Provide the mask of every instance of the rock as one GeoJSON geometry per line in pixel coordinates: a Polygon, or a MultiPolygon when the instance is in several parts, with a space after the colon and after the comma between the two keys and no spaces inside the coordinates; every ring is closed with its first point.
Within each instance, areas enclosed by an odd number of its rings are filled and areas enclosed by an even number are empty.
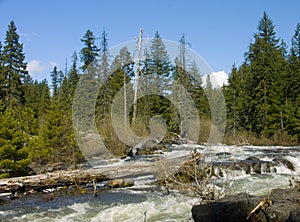
{"type": "Polygon", "coordinates": [[[281,156],[278,156],[274,158],[273,161],[273,162],[277,164],[281,164],[285,166],[289,169],[293,171],[295,171],[295,168],[293,164],[289,161],[285,159],[281,156]]]}
{"type": "Polygon", "coordinates": [[[251,170],[251,168],[249,164],[243,161],[242,161],[238,163],[238,166],[244,171],[245,171],[246,174],[250,174],[251,170]]]}
{"type": "Polygon", "coordinates": [[[251,167],[253,172],[259,174],[261,174],[261,167],[262,161],[258,158],[251,156],[253,157],[249,157],[244,160],[244,162],[248,163],[251,167]]]}
{"type": "Polygon", "coordinates": [[[121,179],[113,179],[115,180],[110,180],[107,182],[107,186],[111,188],[119,188],[123,186],[123,180],[121,179]]]}
{"type": "MultiPolygon", "coordinates": [[[[258,174],[265,173],[275,173],[278,171],[275,167],[276,165],[283,164],[287,167],[291,168],[295,166],[291,163],[289,161],[282,158],[278,159],[274,158],[275,161],[264,161],[259,159],[259,158],[252,156],[249,157],[243,160],[233,162],[224,162],[220,163],[214,162],[213,164],[219,168],[219,169],[235,171],[243,171],[247,174],[254,173],[258,174]]],[[[217,171],[220,172],[220,170],[217,171]]]]}
{"type": "Polygon", "coordinates": [[[134,186],[134,180],[132,179],[124,179],[123,187],[129,187],[134,186]]]}
{"type": "Polygon", "coordinates": [[[261,174],[262,173],[261,170],[261,163],[258,163],[254,164],[252,169],[254,173],[261,174]]]}
{"type": "Polygon", "coordinates": [[[53,172],[54,171],[54,167],[53,166],[49,166],[47,169],[48,172],[53,172]]]}
{"type": "Polygon", "coordinates": [[[300,211],[294,210],[296,211],[291,211],[287,220],[287,222],[300,222],[300,211]]]}
{"type": "Polygon", "coordinates": [[[215,154],[217,155],[215,156],[222,157],[231,156],[232,154],[228,152],[220,152],[215,154]]]}
{"type": "Polygon", "coordinates": [[[221,168],[220,167],[216,168],[218,169],[218,174],[216,174],[220,176],[218,177],[224,177],[224,174],[221,168]]]}
{"type": "Polygon", "coordinates": [[[272,163],[270,162],[265,162],[263,165],[264,171],[268,173],[271,173],[271,169],[273,170],[272,172],[274,172],[274,170],[273,166],[274,167],[272,163]]]}
{"type": "Polygon", "coordinates": [[[241,222],[246,221],[247,214],[249,210],[254,206],[256,202],[252,199],[253,203],[248,203],[247,194],[243,193],[244,194],[239,194],[227,197],[217,202],[209,203],[201,205],[196,205],[192,207],[192,216],[195,222],[218,221],[239,221],[241,222]]]}
{"type": "Polygon", "coordinates": [[[248,174],[252,172],[251,171],[254,173],[260,174],[265,172],[267,173],[271,173],[271,167],[273,171],[277,169],[274,168],[274,164],[271,162],[266,161],[262,161],[258,158],[254,157],[249,157],[244,160],[238,162],[237,165],[248,174]]]}
{"type": "Polygon", "coordinates": [[[296,189],[273,189],[271,193],[270,197],[274,202],[274,204],[267,209],[268,213],[268,214],[272,215],[273,214],[277,215],[280,219],[280,221],[287,221],[290,216],[290,221],[300,221],[300,217],[298,217],[298,220],[294,220],[296,215],[300,215],[300,191],[296,189]]]}
{"type": "Polygon", "coordinates": [[[158,144],[154,146],[151,143],[149,144],[149,141],[154,141],[151,139],[148,141],[140,142],[142,143],[138,144],[134,147],[128,150],[127,155],[128,156],[132,157],[138,155],[146,155],[159,154],[163,154],[163,151],[167,151],[168,149],[167,145],[163,144],[158,144]]]}
{"type": "Polygon", "coordinates": [[[214,221],[233,221],[231,222],[237,221],[241,222],[252,221],[268,221],[272,222],[285,221],[300,221],[300,192],[296,189],[275,189],[274,191],[273,189],[269,198],[273,201],[273,205],[266,208],[265,211],[261,210],[255,213],[247,221],[248,213],[256,207],[265,197],[250,196],[245,193],[237,194],[225,197],[216,202],[193,206],[192,211],[192,216],[195,222],[214,221]]]}
{"type": "Polygon", "coordinates": [[[111,188],[122,188],[134,186],[134,180],[132,179],[113,179],[115,180],[110,180],[107,182],[107,186],[111,188]]]}

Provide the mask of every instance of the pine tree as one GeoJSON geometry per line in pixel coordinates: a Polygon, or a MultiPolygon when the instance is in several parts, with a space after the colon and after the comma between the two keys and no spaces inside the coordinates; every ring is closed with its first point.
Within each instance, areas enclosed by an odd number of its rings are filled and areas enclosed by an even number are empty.
{"type": "Polygon", "coordinates": [[[85,131],[90,129],[93,124],[94,116],[95,102],[94,98],[98,88],[99,83],[98,72],[97,68],[99,68],[98,60],[99,54],[100,49],[96,46],[95,42],[96,38],[92,31],[88,30],[81,41],[84,43],[84,46],[80,52],[80,56],[81,60],[84,64],[81,68],[83,70],[83,74],[79,81],[80,87],[76,89],[75,96],[73,103],[73,107],[78,107],[74,113],[72,114],[76,116],[78,121],[77,125],[82,127],[81,130],[85,131]]]}
{"type": "MultiPolygon", "coordinates": [[[[98,92],[99,84],[96,67],[97,67],[97,61],[95,61],[97,54],[96,56],[98,50],[94,51],[94,59],[90,61],[86,60],[86,61],[82,60],[84,58],[82,52],[86,52],[87,46],[81,50],[81,57],[82,62],[86,63],[86,66],[81,67],[84,71],[82,75],[78,78],[78,82],[74,88],[74,92],[72,106],[73,125],[75,125],[76,131],[80,131],[82,132],[89,131],[94,124],[95,112],[95,97],[98,92]]],[[[93,43],[94,45],[94,40],[93,43]]],[[[97,106],[96,109],[97,111],[97,106]]]]}
{"type": "Polygon", "coordinates": [[[171,66],[165,45],[160,35],[157,30],[152,41],[151,40],[150,51],[150,58],[151,62],[150,63],[150,67],[149,67],[153,75],[153,79],[155,85],[156,83],[157,85],[163,93],[167,88],[168,83],[169,85],[169,80],[171,72],[171,66]]]}
{"type": "Polygon", "coordinates": [[[127,119],[128,115],[128,108],[129,110],[128,103],[130,101],[127,101],[128,97],[128,92],[131,91],[132,93],[132,86],[129,81],[131,80],[134,75],[133,68],[133,60],[127,48],[128,47],[123,47],[115,58],[112,64],[112,70],[114,70],[109,82],[109,87],[111,90],[113,99],[115,96],[123,86],[123,100],[124,111],[123,109],[124,117],[124,125],[125,123],[126,125],[129,120],[127,119]]]}
{"type": "Polygon", "coordinates": [[[251,84],[251,88],[249,94],[251,97],[251,110],[249,119],[251,119],[251,130],[256,133],[257,137],[263,134],[267,136],[271,136],[283,129],[282,108],[281,106],[282,102],[279,98],[285,97],[281,95],[284,91],[282,81],[284,80],[285,70],[285,63],[283,46],[279,44],[279,40],[276,36],[275,27],[272,21],[264,11],[264,14],[258,25],[258,32],[254,35],[255,39],[254,43],[250,44],[249,51],[246,55],[246,60],[250,66],[251,78],[247,84],[251,84]]]}
{"type": "Polygon", "coordinates": [[[99,55],[99,49],[96,45],[95,42],[96,38],[91,30],[87,30],[85,34],[81,40],[84,44],[84,49],[83,47],[80,53],[80,55],[81,61],[83,62],[83,66],[81,68],[84,72],[88,66],[92,63],[95,62],[96,59],[99,55]]]}
{"type": "Polygon", "coordinates": [[[149,92],[151,95],[149,98],[150,116],[158,115],[162,115],[162,116],[166,121],[168,126],[172,118],[167,111],[171,103],[166,98],[168,91],[170,83],[172,66],[164,43],[160,35],[157,30],[154,37],[151,42],[149,50],[149,55],[150,59],[148,69],[150,74],[147,79],[149,92]]]}
{"type": "Polygon", "coordinates": [[[72,56],[72,64],[71,69],[69,73],[68,80],[69,78],[69,84],[71,88],[71,96],[73,97],[75,89],[78,83],[80,76],[80,74],[77,67],[78,59],[77,54],[75,51],[72,56]]]}
{"type": "Polygon", "coordinates": [[[0,120],[1,124],[0,135],[0,178],[4,178],[6,177],[26,175],[27,174],[26,169],[30,162],[28,155],[28,149],[26,145],[27,140],[27,136],[23,130],[22,119],[19,119],[18,116],[10,106],[4,110],[4,105],[0,100],[0,120]]]}
{"type": "Polygon", "coordinates": [[[29,108],[33,108],[35,106],[35,102],[37,98],[35,97],[38,96],[34,93],[36,93],[36,88],[37,80],[35,83],[29,75],[25,78],[24,83],[24,91],[25,107],[29,108]]]}
{"type": "Polygon", "coordinates": [[[53,96],[58,96],[59,92],[60,83],[61,79],[61,76],[59,76],[63,73],[60,71],[58,71],[56,66],[54,66],[52,72],[50,73],[52,84],[53,96]]]}
{"type": "MultiPolygon", "coordinates": [[[[111,75],[107,79],[105,85],[102,86],[100,90],[97,102],[97,119],[100,120],[110,115],[111,109],[110,107],[112,103],[115,96],[123,86],[123,91],[127,92],[127,91],[131,89],[125,89],[127,88],[126,84],[130,81],[133,74],[133,61],[129,51],[128,51],[127,47],[123,47],[115,58],[112,63],[111,69],[112,71],[111,75]]],[[[123,99],[126,103],[127,96],[123,99]]],[[[124,95],[125,96],[126,92],[124,95]]]]}
{"type": "Polygon", "coordinates": [[[122,86],[126,93],[127,92],[126,88],[127,88],[126,84],[131,80],[134,74],[133,71],[133,60],[127,48],[128,47],[123,47],[112,63],[111,71],[112,69],[113,71],[112,75],[110,75],[109,80],[108,86],[109,86],[111,94],[110,98],[114,98],[116,94],[122,88],[122,86]]]}
{"type": "Polygon", "coordinates": [[[208,100],[212,100],[213,96],[213,86],[211,80],[210,75],[207,75],[206,77],[205,92],[208,99],[208,100]]]}
{"type": "Polygon", "coordinates": [[[80,74],[78,73],[77,64],[77,54],[74,52],[72,56],[72,63],[70,71],[67,71],[67,75],[64,78],[61,85],[61,98],[63,105],[64,106],[66,110],[70,110],[71,113],[73,96],[79,80],[80,78],[80,74]]]}
{"type": "Polygon", "coordinates": [[[112,72],[108,78],[107,82],[100,92],[100,96],[104,96],[104,93],[109,93],[109,95],[102,98],[110,98],[103,102],[105,103],[99,104],[97,109],[99,113],[97,119],[99,131],[104,137],[105,141],[109,141],[108,146],[115,154],[119,154],[125,150],[125,145],[119,141],[120,138],[114,133],[121,133],[123,137],[127,134],[127,129],[129,122],[129,104],[133,99],[131,79],[134,74],[133,69],[133,61],[130,53],[127,48],[128,47],[123,47],[113,61],[110,69],[112,72]],[[118,132],[115,131],[112,126],[112,122],[117,120],[118,132]],[[109,89],[109,91],[105,91],[105,89],[109,89]],[[105,104],[109,105],[106,108],[105,104]]]}
{"type": "Polygon", "coordinates": [[[2,44],[0,40],[0,100],[5,100],[5,94],[6,96],[5,87],[5,81],[6,77],[4,73],[4,66],[3,53],[2,44]]]}
{"type": "MultiPolygon", "coordinates": [[[[183,87],[184,91],[180,90],[177,92],[171,91],[177,97],[182,98],[187,93],[192,98],[193,102],[198,110],[198,116],[201,116],[203,118],[208,118],[209,109],[209,105],[205,95],[204,90],[202,86],[202,79],[199,70],[195,61],[191,62],[185,59],[187,55],[182,55],[183,53],[181,51],[181,59],[175,58],[175,65],[173,68],[173,77],[177,84],[183,87]]],[[[188,100],[183,99],[177,104],[188,112],[190,117],[191,117],[192,110],[187,110],[188,107],[191,107],[188,100]]],[[[173,120],[178,119],[172,123],[175,124],[181,121],[180,125],[188,125],[187,123],[183,123],[183,118],[179,121],[180,117],[172,117],[173,120]]],[[[183,129],[181,136],[185,137],[185,132],[189,129],[183,129]]],[[[171,111],[176,113],[176,110],[171,111]]],[[[174,130],[176,132],[175,127],[174,130]]],[[[180,50],[183,51],[185,50],[180,50]]]]}
{"type": "Polygon", "coordinates": [[[300,23],[298,23],[296,27],[295,33],[292,38],[292,46],[289,58],[289,69],[287,81],[287,86],[286,90],[287,94],[286,111],[287,132],[291,135],[300,143],[300,85],[300,23]]]}
{"type": "Polygon", "coordinates": [[[151,108],[150,101],[150,96],[151,98],[150,91],[150,86],[149,86],[152,73],[150,69],[151,65],[151,61],[149,49],[148,51],[147,47],[144,51],[144,56],[143,54],[144,59],[141,62],[141,67],[140,76],[139,85],[138,90],[144,92],[145,96],[139,99],[138,102],[138,114],[140,118],[145,120],[146,123],[149,119],[151,114],[150,111],[150,106],[151,108]]]}
{"type": "MultiPolygon", "coordinates": [[[[252,82],[252,77],[249,64],[245,63],[244,63],[239,67],[238,72],[238,76],[240,77],[236,79],[237,81],[236,86],[237,84],[240,88],[239,93],[237,99],[237,104],[240,110],[238,118],[239,122],[239,126],[244,130],[251,132],[253,132],[252,129],[252,125],[253,119],[251,118],[256,118],[252,115],[252,112],[254,112],[252,104],[252,99],[253,95],[252,94],[253,87],[252,82]]],[[[230,119],[230,113],[229,113],[228,113],[230,119]]],[[[230,112],[230,108],[229,111],[230,112]]]]}
{"type": "Polygon", "coordinates": [[[2,82],[1,89],[1,94],[3,94],[4,100],[7,106],[11,107],[14,105],[22,105],[25,103],[24,98],[24,90],[23,86],[25,78],[28,76],[28,72],[26,71],[26,67],[25,56],[23,52],[23,44],[19,43],[19,36],[17,33],[17,29],[15,25],[14,21],[11,21],[8,27],[6,34],[2,56],[3,64],[3,72],[0,73],[2,82]]]}
{"type": "Polygon", "coordinates": [[[110,75],[109,53],[108,50],[108,37],[107,31],[103,30],[100,40],[101,41],[100,50],[100,55],[98,67],[97,71],[98,73],[98,81],[101,86],[96,105],[98,111],[97,115],[97,119],[101,119],[106,118],[110,111],[110,107],[113,97],[113,89],[109,88],[111,87],[109,83],[110,75]]]}
{"type": "Polygon", "coordinates": [[[105,81],[108,77],[110,73],[109,66],[109,58],[110,56],[108,50],[108,34],[104,29],[101,35],[100,41],[101,39],[100,52],[100,57],[99,77],[97,77],[103,81],[101,82],[105,82],[105,81]]]}
{"type": "Polygon", "coordinates": [[[72,64],[69,72],[66,66],[66,71],[62,81],[60,81],[59,96],[51,98],[50,107],[46,115],[46,124],[43,131],[51,130],[48,126],[52,124],[51,119],[53,115],[57,118],[56,127],[58,127],[55,132],[59,134],[62,133],[61,138],[62,142],[57,141],[57,144],[52,144],[52,148],[57,147],[52,150],[51,154],[57,161],[61,162],[62,160],[59,155],[64,156],[67,164],[73,164],[77,162],[78,158],[83,158],[76,143],[75,136],[73,128],[72,119],[72,107],[74,95],[79,79],[79,75],[77,67],[77,54],[73,52],[72,59],[72,64]]]}
{"type": "Polygon", "coordinates": [[[40,144],[39,146],[44,158],[48,161],[54,163],[64,163],[68,165],[77,161],[76,156],[78,151],[75,142],[75,138],[71,122],[71,117],[70,113],[65,110],[62,103],[58,97],[54,97],[51,99],[50,106],[45,117],[45,122],[44,126],[41,130],[39,137],[40,144]]]}
{"type": "Polygon", "coordinates": [[[300,93],[300,23],[298,23],[296,28],[295,33],[292,38],[292,46],[289,58],[289,72],[287,89],[288,91],[288,96],[290,100],[295,101],[300,93]]]}
{"type": "Polygon", "coordinates": [[[188,70],[189,77],[190,81],[188,89],[187,89],[194,101],[199,111],[199,113],[200,117],[204,118],[208,118],[209,112],[209,105],[204,91],[202,79],[202,76],[197,65],[195,61],[193,61],[190,66],[188,70]]]}
{"type": "Polygon", "coordinates": [[[227,124],[227,131],[231,131],[233,140],[234,142],[236,139],[237,133],[240,129],[240,121],[242,105],[240,101],[242,98],[241,99],[242,83],[241,76],[238,70],[235,65],[231,68],[231,73],[228,79],[228,83],[229,83],[225,90],[227,110],[227,117],[228,115],[227,124]]]}
{"type": "Polygon", "coordinates": [[[41,130],[45,126],[46,120],[46,115],[48,108],[49,110],[50,102],[50,90],[46,79],[45,79],[40,83],[38,83],[38,103],[37,101],[38,107],[38,112],[37,110],[38,116],[38,121],[39,129],[41,130]]]}
{"type": "Polygon", "coordinates": [[[24,85],[24,89],[25,95],[24,93],[25,101],[25,106],[24,106],[22,115],[24,119],[23,121],[26,122],[26,131],[29,135],[36,136],[38,135],[39,129],[39,120],[38,122],[39,117],[40,101],[41,100],[40,95],[40,84],[37,80],[33,81],[31,77],[29,75],[25,80],[24,85]]]}

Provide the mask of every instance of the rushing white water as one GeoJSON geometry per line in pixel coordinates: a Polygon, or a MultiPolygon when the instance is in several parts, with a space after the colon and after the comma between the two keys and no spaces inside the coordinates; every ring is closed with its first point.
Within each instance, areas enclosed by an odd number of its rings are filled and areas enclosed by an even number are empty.
{"type": "MultiPolygon", "coordinates": [[[[139,168],[142,163],[149,163],[156,167],[157,160],[170,161],[171,167],[177,168],[184,160],[187,155],[194,149],[203,154],[206,161],[223,166],[221,167],[215,167],[216,174],[222,173],[223,177],[213,178],[212,182],[218,185],[223,185],[226,193],[230,193],[247,192],[251,194],[268,194],[271,189],[279,187],[284,188],[289,187],[289,180],[291,177],[300,178],[300,147],[240,146],[242,147],[221,145],[207,147],[203,145],[183,145],[177,146],[173,145],[168,152],[155,155],[138,157],[133,159],[115,160],[108,162],[103,162],[97,167],[102,168],[119,167],[126,172],[126,167],[135,168],[134,187],[99,192],[97,197],[94,197],[90,194],[82,194],[55,196],[54,200],[47,199],[47,194],[34,194],[28,195],[13,201],[7,200],[9,202],[0,206],[0,221],[83,221],[125,221],[129,222],[138,221],[191,221],[191,206],[200,202],[200,198],[196,197],[192,197],[174,190],[168,194],[166,189],[152,184],[155,179],[155,173],[150,173],[144,174],[139,168]],[[261,174],[254,173],[252,168],[248,174],[243,170],[232,170],[231,168],[222,167],[239,161],[244,160],[250,156],[255,157],[264,162],[272,162],[274,158],[279,156],[293,164],[295,170],[288,169],[286,165],[279,163],[271,167],[271,171],[267,170],[266,164],[261,164],[261,174]]],[[[4,198],[0,196],[0,204],[4,198]]]]}

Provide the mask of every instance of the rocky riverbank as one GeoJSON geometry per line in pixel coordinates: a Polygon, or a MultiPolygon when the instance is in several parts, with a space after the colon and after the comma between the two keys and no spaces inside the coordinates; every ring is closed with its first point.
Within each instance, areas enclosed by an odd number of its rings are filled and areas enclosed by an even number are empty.
{"type": "Polygon", "coordinates": [[[192,216],[195,222],[205,222],[209,221],[214,222],[214,221],[223,222],[237,222],[235,221],[244,222],[254,221],[282,222],[300,222],[300,190],[295,188],[291,189],[273,189],[269,197],[263,196],[253,196],[243,193],[227,196],[215,202],[192,206],[192,216]]]}

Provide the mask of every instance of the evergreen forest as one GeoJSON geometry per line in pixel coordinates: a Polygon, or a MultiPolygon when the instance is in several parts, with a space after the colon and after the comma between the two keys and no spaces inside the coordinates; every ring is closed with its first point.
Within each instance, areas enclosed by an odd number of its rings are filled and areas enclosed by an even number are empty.
{"type": "MultiPolygon", "coordinates": [[[[226,132],[222,143],[241,145],[245,144],[266,145],[300,145],[300,23],[296,24],[294,34],[291,38],[291,48],[277,35],[275,26],[271,18],[264,12],[245,54],[243,63],[238,66],[233,64],[228,80],[228,84],[221,87],[213,87],[209,77],[203,82],[193,76],[201,74],[195,61],[191,61],[184,54],[184,49],[189,46],[183,33],[179,41],[180,51],[175,61],[171,61],[161,36],[158,31],[154,35],[149,48],[144,51],[139,66],[139,74],[146,77],[139,86],[147,88],[149,80],[146,75],[153,74],[162,91],[158,94],[147,95],[137,100],[138,109],[134,112],[134,107],[128,107],[129,121],[134,132],[141,137],[149,134],[148,122],[152,116],[160,115],[165,119],[167,126],[166,142],[175,140],[180,132],[180,116],[173,103],[166,98],[172,89],[168,88],[171,82],[175,81],[186,89],[196,105],[201,124],[198,143],[206,143],[210,132],[212,111],[207,98],[223,93],[226,101],[226,132]]],[[[31,169],[43,169],[47,171],[47,166],[63,163],[68,169],[84,161],[84,157],[76,141],[72,121],[72,110],[73,98],[78,82],[87,69],[93,68],[94,61],[97,60],[97,71],[92,78],[105,81],[101,88],[97,98],[95,119],[98,130],[106,146],[116,156],[125,156],[129,149],[118,137],[114,131],[111,121],[111,106],[116,95],[125,84],[132,92],[136,66],[133,57],[126,47],[122,48],[117,56],[113,57],[109,54],[109,34],[104,30],[99,37],[91,30],[87,30],[79,40],[83,49],[72,54],[70,66],[62,70],[55,66],[50,74],[51,82],[33,80],[27,70],[26,57],[15,22],[11,21],[8,25],[4,39],[0,41],[0,178],[28,175],[33,173],[31,169]]],[[[219,116],[215,121],[225,123],[225,116],[219,116]]]]}

